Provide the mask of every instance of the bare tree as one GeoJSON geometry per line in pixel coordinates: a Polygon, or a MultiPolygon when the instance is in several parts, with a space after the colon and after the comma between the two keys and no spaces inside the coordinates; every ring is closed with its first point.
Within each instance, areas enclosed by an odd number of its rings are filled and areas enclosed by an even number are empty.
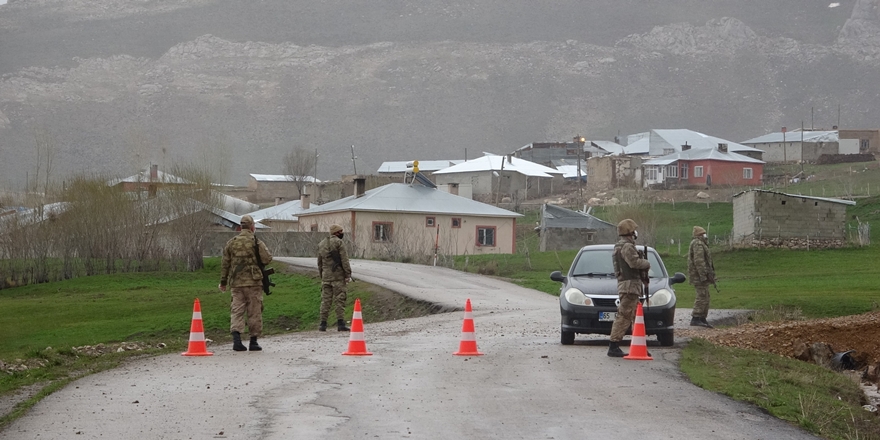
{"type": "Polygon", "coordinates": [[[303,195],[303,189],[308,182],[308,178],[315,168],[317,161],[317,154],[298,147],[295,147],[285,155],[282,172],[292,177],[297,189],[299,195],[303,195]]]}

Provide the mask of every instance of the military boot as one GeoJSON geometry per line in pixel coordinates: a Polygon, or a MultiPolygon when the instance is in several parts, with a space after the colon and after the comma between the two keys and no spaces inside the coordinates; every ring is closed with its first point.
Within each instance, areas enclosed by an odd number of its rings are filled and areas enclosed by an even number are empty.
{"type": "Polygon", "coordinates": [[[621,350],[618,343],[616,342],[611,342],[610,341],[607,355],[610,357],[624,357],[625,353],[621,350]]]}
{"type": "Polygon", "coordinates": [[[692,317],[690,324],[690,326],[697,326],[709,328],[713,328],[706,320],[705,318],[696,317],[692,317]]]}
{"type": "Polygon", "coordinates": [[[343,319],[339,319],[337,322],[338,331],[342,332],[343,331],[350,331],[350,328],[346,326],[346,324],[344,320],[343,319]]]}
{"type": "Polygon", "coordinates": [[[327,327],[327,321],[323,320],[320,323],[319,327],[319,331],[323,331],[322,332],[326,331],[327,327]]]}
{"type": "Polygon", "coordinates": [[[252,351],[260,351],[262,350],[261,346],[258,345],[256,336],[252,336],[250,337],[249,350],[252,351]]]}
{"type": "Polygon", "coordinates": [[[236,351],[247,351],[247,348],[242,344],[240,332],[234,331],[232,332],[233,342],[233,350],[236,351]]]}

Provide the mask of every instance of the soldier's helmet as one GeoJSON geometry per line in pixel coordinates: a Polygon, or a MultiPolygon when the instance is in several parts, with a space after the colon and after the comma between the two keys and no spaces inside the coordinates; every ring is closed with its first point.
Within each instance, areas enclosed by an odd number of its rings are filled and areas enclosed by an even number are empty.
{"type": "Polygon", "coordinates": [[[617,227],[619,236],[625,236],[632,235],[634,231],[639,227],[633,220],[629,219],[624,219],[618,223],[617,227]]]}
{"type": "Polygon", "coordinates": [[[330,226],[330,234],[333,235],[337,234],[338,233],[343,232],[343,228],[340,226],[335,224],[330,226]]]}
{"type": "Polygon", "coordinates": [[[705,229],[699,226],[694,226],[693,229],[693,237],[699,237],[706,233],[705,229]]]}
{"type": "Polygon", "coordinates": [[[254,221],[252,216],[248,215],[245,215],[241,217],[240,223],[242,228],[248,228],[254,225],[254,221]]]}

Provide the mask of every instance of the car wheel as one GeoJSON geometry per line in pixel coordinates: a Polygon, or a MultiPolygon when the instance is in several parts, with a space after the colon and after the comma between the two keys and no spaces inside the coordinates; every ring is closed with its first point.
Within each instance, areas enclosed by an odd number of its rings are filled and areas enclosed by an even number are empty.
{"type": "Polygon", "coordinates": [[[659,342],[661,346],[674,346],[674,332],[669,332],[667,333],[658,333],[657,336],[659,342]]]}
{"type": "Polygon", "coordinates": [[[564,345],[572,345],[574,342],[575,337],[575,333],[571,331],[561,331],[561,344],[564,345]]]}

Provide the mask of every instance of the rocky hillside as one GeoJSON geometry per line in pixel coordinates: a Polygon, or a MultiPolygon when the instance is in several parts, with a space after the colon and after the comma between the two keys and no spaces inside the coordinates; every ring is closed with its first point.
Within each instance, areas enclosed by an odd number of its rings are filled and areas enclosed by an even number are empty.
{"type": "Polygon", "coordinates": [[[386,0],[366,3],[338,0],[329,2],[182,0],[12,0],[0,10],[0,187],[23,188],[25,179],[36,175],[36,144],[56,152],[51,172],[59,179],[73,171],[126,175],[155,162],[166,168],[182,161],[206,162],[228,183],[244,183],[248,173],[279,173],[281,156],[292,147],[319,150],[319,179],[336,178],[341,174],[374,172],[382,161],[476,157],[484,151],[504,153],[534,141],[567,140],[577,133],[601,140],[656,128],[688,128],[739,141],[785,126],[831,127],[839,122],[843,128],[877,127],[880,71],[880,0],[848,0],[831,9],[828,3],[797,0],[674,0],[651,6],[640,0],[561,1],[540,9],[525,1],[419,2],[386,0]],[[358,158],[352,164],[350,145],[358,158]]]}

